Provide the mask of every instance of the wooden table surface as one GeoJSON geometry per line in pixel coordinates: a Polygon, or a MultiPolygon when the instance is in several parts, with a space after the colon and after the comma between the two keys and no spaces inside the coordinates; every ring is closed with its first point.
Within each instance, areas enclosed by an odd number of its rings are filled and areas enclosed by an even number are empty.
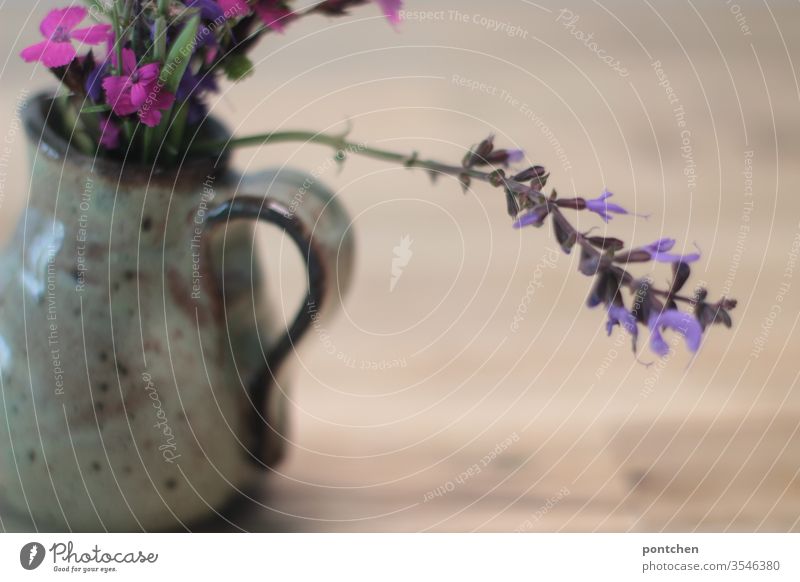
{"type": "MultiPolygon", "coordinates": [[[[513,231],[498,193],[480,184],[465,196],[451,179],[431,186],[427,176],[352,156],[340,173],[328,163],[330,153],[317,147],[292,145],[240,151],[234,161],[243,169],[283,163],[315,172],[343,198],[358,239],[358,264],[351,293],[326,331],[335,348],[330,354],[321,334],[312,332],[292,363],[291,437],[285,462],[263,480],[250,503],[204,528],[279,531],[474,531],[800,531],[800,399],[797,391],[800,272],[795,272],[800,231],[800,93],[798,75],[800,7],[789,2],[743,3],[737,15],[724,3],[668,2],[578,2],[556,3],[455,1],[432,3],[408,0],[409,17],[396,34],[367,6],[347,20],[307,19],[258,47],[255,77],[226,89],[213,109],[239,133],[290,127],[340,130],[348,118],[356,141],[458,161],[466,147],[493,131],[499,143],[524,148],[530,159],[547,165],[561,194],[597,195],[607,186],[620,204],[652,216],[648,220],[619,216],[608,224],[581,215],[581,224],[641,244],[667,235],[704,252],[693,279],[739,299],[732,330],[713,328],[695,359],[676,341],[673,356],[649,366],[636,361],[624,336],[605,337],[603,314],[583,307],[590,281],[577,273],[577,258],[551,252],[557,246],[546,230],[513,231]],[[406,235],[412,239],[408,264],[391,290],[392,251],[406,235]],[[616,70],[600,57],[620,62],[616,70]]],[[[30,8],[5,3],[0,26],[8,60],[4,62],[0,133],[13,126],[14,103],[52,81],[14,56],[37,35],[30,21],[16,39],[30,8]]],[[[296,257],[279,236],[265,233],[273,296],[289,313],[300,297],[296,257]]],[[[1,219],[6,236],[25,204],[24,150],[17,146],[3,184],[1,219]]],[[[669,276],[666,268],[653,274],[658,282],[669,276]]],[[[641,361],[655,362],[645,349],[641,361]]]]}

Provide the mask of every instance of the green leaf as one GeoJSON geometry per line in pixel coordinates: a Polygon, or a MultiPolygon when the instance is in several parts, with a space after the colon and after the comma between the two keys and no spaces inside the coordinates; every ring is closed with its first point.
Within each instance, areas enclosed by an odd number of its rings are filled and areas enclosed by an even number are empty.
{"type": "Polygon", "coordinates": [[[236,54],[230,56],[225,59],[223,64],[226,76],[230,80],[235,82],[240,81],[253,73],[253,63],[245,54],[236,54]]]}
{"type": "Polygon", "coordinates": [[[172,124],[168,132],[165,145],[166,153],[168,157],[175,158],[180,153],[188,116],[189,108],[188,103],[181,103],[175,113],[172,124]]]}
{"type": "Polygon", "coordinates": [[[173,42],[161,71],[160,80],[167,91],[174,93],[177,89],[181,79],[187,68],[192,54],[196,46],[196,36],[199,28],[200,20],[200,16],[196,15],[190,19],[174,42],[173,42]]]}
{"type": "Polygon", "coordinates": [[[100,113],[109,111],[112,108],[106,104],[97,104],[99,105],[94,105],[82,107],[79,112],[81,115],[86,114],[100,113]]]}
{"type": "MultiPolygon", "coordinates": [[[[196,14],[189,20],[173,43],[162,67],[159,79],[162,88],[171,93],[176,93],[180,82],[189,64],[193,52],[196,47],[197,42],[196,38],[200,23],[200,15],[196,14]]],[[[162,143],[170,123],[174,106],[162,112],[161,123],[151,131],[156,143],[162,143]]],[[[181,129],[178,134],[183,134],[181,129]]],[[[150,152],[146,152],[147,157],[150,152]]]]}
{"type": "Polygon", "coordinates": [[[156,60],[162,60],[167,53],[166,49],[167,43],[167,38],[166,29],[167,31],[166,17],[160,16],[155,19],[155,24],[153,44],[153,55],[156,60]]]}

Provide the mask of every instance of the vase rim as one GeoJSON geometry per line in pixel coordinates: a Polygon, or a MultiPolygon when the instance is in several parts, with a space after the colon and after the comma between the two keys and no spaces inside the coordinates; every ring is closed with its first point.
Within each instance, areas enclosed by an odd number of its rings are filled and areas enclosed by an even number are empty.
{"type": "MultiPolygon", "coordinates": [[[[56,114],[47,105],[54,99],[52,93],[42,92],[26,100],[22,116],[27,137],[41,153],[50,159],[58,160],[90,168],[93,174],[121,179],[122,175],[143,178],[150,182],[174,180],[191,176],[218,174],[226,170],[230,156],[227,151],[221,155],[205,155],[186,159],[172,168],[135,161],[122,160],[98,155],[85,154],[74,147],[70,147],[70,142],[50,123],[56,114]]],[[[207,126],[206,131],[208,135],[226,139],[230,137],[230,133],[220,121],[212,116],[208,116],[200,123],[207,126]]]]}

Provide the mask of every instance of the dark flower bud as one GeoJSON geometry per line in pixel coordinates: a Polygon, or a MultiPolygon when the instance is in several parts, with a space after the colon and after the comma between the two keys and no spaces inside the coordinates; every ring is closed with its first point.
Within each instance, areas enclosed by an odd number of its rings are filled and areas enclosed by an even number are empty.
{"type": "Polygon", "coordinates": [[[520,207],[515,194],[506,188],[505,193],[507,205],[507,211],[509,215],[514,219],[520,211],[520,207]]]}
{"type": "Polygon", "coordinates": [[[647,262],[651,260],[651,255],[648,251],[640,249],[634,249],[625,253],[614,256],[614,262],[622,264],[638,262],[647,262]]]}
{"type": "Polygon", "coordinates": [[[331,16],[342,16],[347,14],[347,11],[350,7],[365,4],[369,0],[325,0],[315,6],[313,10],[331,16]]]}
{"type": "Polygon", "coordinates": [[[524,158],[524,151],[519,149],[501,149],[499,150],[495,150],[485,157],[485,162],[477,162],[476,165],[502,165],[507,166],[511,164],[521,162],[524,158]]]}
{"type": "Polygon", "coordinates": [[[463,173],[459,175],[459,181],[461,185],[463,194],[466,194],[470,188],[471,182],[471,177],[467,174],[463,173]]]}
{"type": "Polygon", "coordinates": [[[691,272],[690,266],[684,262],[676,262],[672,263],[673,279],[669,293],[673,295],[679,292],[685,284],[689,277],[691,272]]]}
{"type": "Polygon", "coordinates": [[[54,75],[67,87],[75,93],[81,94],[86,90],[86,86],[96,67],[94,56],[92,51],[90,50],[85,57],[73,59],[68,65],[51,69],[54,75]]]}
{"type": "Polygon", "coordinates": [[[487,159],[494,149],[494,135],[490,135],[476,146],[475,146],[467,153],[462,162],[463,167],[470,168],[476,165],[487,165],[487,159]]]}
{"type": "Polygon", "coordinates": [[[593,276],[599,269],[601,262],[600,254],[587,246],[581,245],[581,253],[579,263],[579,271],[586,276],[593,276]]]}
{"type": "Polygon", "coordinates": [[[621,299],[619,291],[620,285],[619,279],[613,271],[606,269],[601,269],[598,273],[587,301],[587,306],[591,308],[601,304],[609,306],[621,303],[621,299]]]}
{"type": "Polygon", "coordinates": [[[515,175],[513,179],[517,181],[524,182],[531,181],[531,185],[538,190],[543,189],[549,177],[549,172],[542,166],[536,165],[530,167],[515,175]]]}
{"type": "Polygon", "coordinates": [[[579,198],[561,199],[556,200],[556,205],[560,207],[581,210],[586,208],[586,203],[585,199],[578,197],[579,198]]]}
{"type": "Polygon", "coordinates": [[[558,243],[566,254],[570,254],[572,248],[576,242],[577,238],[577,234],[576,232],[560,212],[556,211],[551,213],[553,217],[554,234],[558,243]]]}
{"type": "Polygon", "coordinates": [[[709,325],[716,323],[721,323],[729,328],[732,327],[732,320],[729,314],[723,305],[724,299],[716,304],[711,305],[704,302],[697,302],[695,305],[695,316],[704,332],[709,325]]]}
{"type": "Polygon", "coordinates": [[[638,321],[647,325],[653,310],[662,311],[663,307],[651,292],[653,284],[651,280],[647,278],[642,278],[637,284],[633,294],[633,306],[631,311],[638,321]]]}
{"type": "Polygon", "coordinates": [[[621,240],[616,238],[610,237],[592,236],[594,237],[586,237],[587,242],[600,249],[605,250],[617,251],[624,248],[624,242],[621,240]]]}

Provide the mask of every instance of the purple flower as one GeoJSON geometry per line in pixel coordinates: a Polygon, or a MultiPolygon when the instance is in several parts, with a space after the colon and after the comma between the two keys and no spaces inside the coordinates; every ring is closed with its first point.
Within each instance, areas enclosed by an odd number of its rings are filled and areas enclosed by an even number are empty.
{"type": "Polygon", "coordinates": [[[102,82],[109,72],[110,59],[107,57],[106,59],[99,63],[87,77],[85,84],[85,89],[87,94],[93,102],[98,103],[102,102],[103,92],[102,82]]]}
{"type": "Polygon", "coordinates": [[[662,238],[648,245],[641,247],[637,250],[647,252],[652,260],[659,262],[674,263],[680,262],[689,263],[696,261],[701,257],[699,252],[681,255],[668,253],[676,243],[675,239],[667,238],[662,238]]]}
{"type": "Polygon", "coordinates": [[[606,324],[607,333],[610,336],[615,325],[619,325],[629,333],[633,337],[635,341],[638,336],[638,329],[635,317],[622,305],[611,305],[608,310],[608,320],[606,324]]]}
{"type": "Polygon", "coordinates": [[[21,56],[26,62],[41,61],[45,66],[53,68],[67,65],[76,57],[76,50],[72,44],[73,40],[91,45],[101,44],[107,40],[111,33],[111,26],[107,24],[99,24],[79,29],[75,28],[86,18],[87,10],[81,7],[69,7],[50,11],[40,25],[40,31],[45,40],[28,47],[21,52],[21,56]]]}
{"type": "Polygon", "coordinates": [[[651,332],[650,341],[650,349],[661,358],[670,352],[669,346],[660,333],[665,329],[671,329],[683,335],[688,349],[694,353],[699,349],[702,338],[702,329],[700,324],[693,315],[674,309],[668,309],[660,312],[654,311],[649,315],[648,326],[651,332]]]}
{"type": "Polygon", "coordinates": [[[213,74],[207,73],[202,76],[193,74],[188,68],[179,84],[176,94],[177,101],[185,102],[188,107],[188,123],[195,124],[203,120],[207,114],[207,109],[203,101],[204,94],[208,91],[218,91],[218,86],[216,80],[213,74]]]}
{"type": "MultiPolygon", "coordinates": [[[[616,204],[607,202],[607,199],[614,195],[607,190],[604,190],[602,194],[597,198],[586,200],[586,208],[591,211],[596,213],[607,223],[612,217],[609,213],[620,214],[632,214],[622,207],[616,204]]],[[[646,217],[648,215],[637,215],[635,216],[646,217]]]]}
{"type": "Polygon", "coordinates": [[[543,221],[549,212],[549,207],[545,204],[540,204],[518,218],[514,221],[513,226],[515,228],[521,228],[530,225],[541,226],[543,221]]]}
{"type": "Polygon", "coordinates": [[[206,20],[214,21],[223,16],[223,6],[215,0],[184,0],[184,4],[188,7],[195,8],[199,8],[201,17],[206,20]]]}

